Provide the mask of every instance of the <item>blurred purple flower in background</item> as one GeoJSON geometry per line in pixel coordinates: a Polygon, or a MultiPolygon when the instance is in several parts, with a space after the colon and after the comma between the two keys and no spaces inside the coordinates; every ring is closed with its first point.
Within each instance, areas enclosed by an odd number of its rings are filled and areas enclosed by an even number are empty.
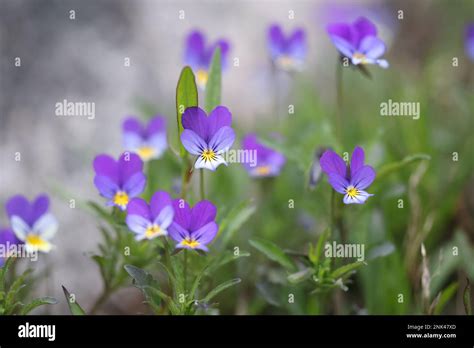
{"type": "Polygon", "coordinates": [[[300,70],[303,66],[307,51],[306,35],[304,30],[300,28],[296,28],[289,37],[285,37],[281,26],[274,24],[269,27],[267,35],[267,43],[271,58],[275,65],[280,69],[289,71],[296,70],[300,70]]]}
{"type": "Polygon", "coordinates": [[[217,210],[215,206],[209,201],[205,200],[198,202],[192,209],[188,203],[181,199],[177,199],[173,201],[174,211],[175,213],[173,222],[169,229],[169,234],[171,238],[177,242],[176,248],[197,249],[208,251],[207,245],[215,238],[218,230],[218,226],[215,221],[217,210]]]}
{"type": "Polygon", "coordinates": [[[159,158],[167,148],[166,129],[166,120],[160,116],[156,116],[150,120],[146,126],[143,126],[141,122],[135,117],[128,117],[123,123],[123,145],[125,150],[137,153],[143,161],[159,158]]]}
{"type": "Polygon", "coordinates": [[[127,206],[127,213],[126,222],[130,230],[136,234],[136,240],[151,239],[169,234],[167,230],[173,221],[174,213],[171,196],[167,192],[159,191],[152,195],[149,206],[142,198],[133,198],[127,206]]]}
{"type": "Polygon", "coordinates": [[[372,195],[364,191],[374,180],[376,175],[374,169],[370,166],[364,164],[365,155],[362,148],[356,147],[353,152],[351,158],[350,165],[346,165],[345,161],[337,154],[331,150],[327,150],[321,157],[320,162],[322,170],[328,175],[329,182],[335,191],[345,195],[343,201],[346,204],[362,204],[372,195]]]}
{"type": "Polygon", "coordinates": [[[229,110],[223,106],[218,106],[207,116],[205,111],[198,107],[191,107],[186,109],[182,117],[182,122],[184,130],[181,135],[181,141],[185,149],[190,153],[198,157],[195,163],[195,168],[205,168],[213,171],[221,164],[227,164],[222,154],[228,150],[232,145],[235,139],[235,135],[234,131],[231,127],[232,121],[232,116],[229,110]]]}
{"type": "Polygon", "coordinates": [[[465,47],[466,53],[471,60],[474,61],[474,22],[471,22],[473,23],[469,23],[466,27],[465,34],[465,47]]]}
{"type": "Polygon", "coordinates": [[[48,213],[49,203],[49,198],[45,195],[39,195],[31,204],[23,195],[17,195],[10,198],[6,204],[6,211],[9,218],[11,227],[17,238],[21,241],[25,243],[26,250],[29,252],[37,252],[35,251],[49,252],[53,247],[50,241],[57,231],[58,227],[58,223],[55,217],[50,213],[48,213]]]}
{"type": "Polygon", "coordinates": [[[385,43],[381,39],[377,37],[377,30],[374,24],[369,20],[363,17],[359,17],[353,24],[343,23],[335,23],[327,25],[327,31],[331,40],[341,54],[345,57],[349,58],[354,65],[365,64],[376,64],[384,68],[388,68],[389,64],[385,59],[380,59],[386,51],[385,43]]]}
{"type": "Polygon", "coordinates": [[[116,206],[123,210],[125,210],[131,198],[138,196],[144,190],[146,182],[146,177],[143,172],[143,163],[139,156],[133,153],[125,152],[120,157],[117,162],[110,156],[103,154],[96,156],[94,160],[93,165],[96,174],[94,180],[94,184],[102,196],[108,199],[107,205],[112,206],[116,206]]]}
{"type": "Polygon", "coordinates": [[[17,238],[15,234],[11,229],[7,228],[1,228],[0,231],[0,242],[2,254],[0,254],[0,266],[1,268],[4,264],[6,259],[9,257],[8,252],[11,247],[15,245],[22,244],[22,242],[17,238]]]}
{"type": "Polygon", "coordinates": [[[228,41],[224,39],[219,39],[214,43],[206,46],[206,40],[204,34],[198,30],[193,31],[187,36],[186,43],[184,60],[185,64],[190,66],[196,75],[196,82],[200,88],[204,89],[207,83],[209,70],[215,48],[220,47],[221,51],[221,65],[223,70],[227,68],[227,62],[230,45],[228,41]]]}
{"type": "Polygon", "coordinates": [[[258,142],[257,136],[254,134],[247,134],[242,141],[242,149],[249,151],[256,151],[256,165],[252,167],[252,163],[242,163],[251,177],[269,177],[278,176],[286,161],[285,156],[279,152],[268,147],[258,142]]]}

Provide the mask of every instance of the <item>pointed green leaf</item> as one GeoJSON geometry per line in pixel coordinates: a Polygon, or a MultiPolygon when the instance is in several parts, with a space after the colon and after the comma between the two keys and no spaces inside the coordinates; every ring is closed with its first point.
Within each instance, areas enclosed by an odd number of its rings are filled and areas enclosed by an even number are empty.
{"type": "Polygon", "coordinates": [[[72,315],[83,315],[87,314],[85,312],[82,308],[76,301],[75,299],[73,300],[71,299],[73,299],[71,295],[67,289],[63,286],[62,287],[63,291],[70,311],[72,315]]]}
{"type": "Polygon", "coordinates": [[[232,238],[235,232],[240,229],[245,222],[255,213],[256,209],[255,205],[248,201],[243,201],[231,210],[222,221],[220,224],[219,235],[220,248],[224,249],[225,247],[232,238]]]}
{"type": "Polygon", "coordinates": [[[283,266],[288,270],[292,272],[296,271],[296,267],[292,260],[285,254],[283,250],[273,243],[269,241],[258,239],[259,240],[254,239],[249,241],[252,246],[267,256],[267,257],[283,266]]]}
{"type": "MultiPolygon", "coordinates": [[[[194,73],[190,67],[186,66],[181,72],[177,86],[176,93],[176,106],[177,114],[178,136],[178,140],[183,130],[182,121],[182,115],[188,107],[198,106],[198,93],[196,85],[194,73]]],[[[186,152],[183,146],[179,140],[180,148],[180,153],[181,157],[185,156],[186,152]]]]}
{"type": "Polygon", "coordinates": [[[426,154],[420,153],[421,154],[416,154],[407,156],[400,161],[392,163],[387,164],[380,168],[377,172],[377,181],[375,182],[378,182],[384,177],[392,173],[397,171],[406,166],[414,162],[419,161],[426,160],[430,160],[431,158],[430,156],[426,154]]]}
{"type": "Polygon", "coordinates": [[[208,80],[206,84],[206,89],[205,102],[206,110],[209,114],[216,106],[220,105],[221,99],[221,52],[220,47],[217,47],[214,52],[209,72],[208,80]]]}
{"type": "Polygon", "coordinates": [[[434,310],[434,314],[439,316],[442,312],[445,306],[454,295],[455,295],[457,290],[459,286],[458,282],[453,282],[448,286],[440,293],[438,301],[435,306],[434,310]]]}
{"type": "Polygon", "coordinates": [[[237,284],[241,282],[241,278],[236,278],[225,282],[219,285],[208,293],[207,295],[202,301],[207,303],[208,302],[213,298],[226,289],[237,284]]]}
{"type": "Polygon", "coordinates": [[[358,262],[351,263],[338,268],[331,273],[331,277],[335,279],[339,278],[347,273],[355,270],[365,264],[365,262],[363,261],[356,261],[358,262]]]}
{"type": "Polygon", "coordinates": [[[314,270],[311,268],[308,268],[304,269],[295,273],[290,274],[287,278],[290,283],[295,284],[296,284],[308,279],[314,274],[314,270]]]}

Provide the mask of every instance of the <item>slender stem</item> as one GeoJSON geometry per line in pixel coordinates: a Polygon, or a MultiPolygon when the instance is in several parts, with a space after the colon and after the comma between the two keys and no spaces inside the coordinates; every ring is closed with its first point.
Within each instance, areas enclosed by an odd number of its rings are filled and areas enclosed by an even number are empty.
{"type": "Polygon", "coordinates": [[[112,291],[109,287],[106,286],[99,297],[98,297],[96,301],[92,307],[89,313],[91,315],[96,314],[96,313],[101,306],[106,302],[110,295],[111,295],[112,291]]]}
{"type": "Polygon", "coordinates": [[[187,291],[187,277],[188,259],[188,253],[186,249],[183,251],[184,255],[184,292],[186,295],[187,291]]]}
{"type": "Polygon", "coordinates": [[[336,130],[336,135],[338,140],[341,146],[343,144],[342,125],[343,124],[342,120],[343,98],[343,93],[342,64],[338,59],[337,63],[336,74],[336,130]]]}
{"type": "Polygon", "coordinates": [[[204,169],[201,169],[200,172],[200,196],[201,200],[204,200],[205,198],[205,194],[204,177],[204,169]]]}
{"type": "Polygon", "coordinates": [[[331,236],[336,225],[336,221],[335,202],[336,197],[335,193],[335,190],[331,188],[330,210],[330,232],[331,236]]]}

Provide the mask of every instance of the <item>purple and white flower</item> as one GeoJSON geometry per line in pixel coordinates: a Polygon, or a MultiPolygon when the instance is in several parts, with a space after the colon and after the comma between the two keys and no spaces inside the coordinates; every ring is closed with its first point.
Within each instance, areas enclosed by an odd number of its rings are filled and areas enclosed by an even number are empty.
{"type": "Polygon", "coordinates": [[[144,162],[161,157],[167,147],[166,128],[166,119],[160,116],[156,116],[150,120],[145,127],[136,117],[128,117],[123,123],[123,145],[125,150],[137,153],[144,162]]]}
{"type": "Polygon", "coordinates": [[[184,129],[181,135],[181,141],[185,149],[190,153],[198,157],[194,165],[196,169],[204,168],[215,171],[218,166],[222,164],[228,165],[223,156],[223,154],[232,146],[235,139],[235,135],[234,131],[231,127],[232,121],[232,116],[229,110],[223,106],[218,106],[207,116],[205,111],[198,107],[191,107],[186,109],[182,117],[182,124],[184,129]]]}
{"type": "Polygon", "coordinates": [[[188,35],[186,41],[185,54],[184,58],[185,64],[190,66],[196,75],[196,82],[200,88],[205,89],[209,75],[209,70],[214,52],[217,47],[220,47],[221,53],[221,65],[223,70],[227,68],[228,62],[227,62],[230,45],[228,41],[224,39],[220,39],[210,45],[206,45],[206,40],[204,34],[196,29],[188,35]]]}
{"type": "Polygon", "coordinates": [[[10,221],[11,228],[18,239],[25,244],[25,248],[27,252],[49,252],[53,247],[50,241],[57,231],[58,227],[58,223],[56,219],[52,214],[48,212],[49,204],[49,198],[45,195],[39,195],[31,204],[23,195],[17,195],[10,198],[6,204],[6,211],[10,221]]]}
{"type": "Polygon", "coordinates": [[[168,229],[173,220],[174,214],[171,197],[167,192],[159,191],[152,196],[149,206],[142,198],[133,198],[127,206],[127,212],[126,223],[130,230],[136,234],[136,240],[151,239],[161,236],[166,236],[168,233],[168,229]]]}
{"type": "Polygon", "coordinates": [[[208,251],[207,245],[212,242],[217,234],[219,228],[215,221],[217,210],[215,206],[209,201],[205,200],[198,202],[192,209],[188,203],[181,199],[177,199],[173,201],[174,213],[174,220],[169,229],[169,234],[171,238],[177,242],[176,248],[195,249],[199,249],[204,251],[208,251]]]}
{"type": "Polygon", "coordinates": [[[286,161],[285,156],[279,152],[261,144],[258,140],[256,134],[249,134],[242,139],[242,148],[247,151],[256,151],[256,164],[254,167],[249,163],[244,163],[243,165],[251,177],[271,177],[278,176],[286,161]]]}
{"type": "Polygon", "coordinates": [[[364,164],[365,153],[361,147],[356,147],[353,152],[351,158],[350,165],[346,165],[345,161],[337,154],[331,150],[325,151],[320,160],[321,168],[328,176],[329,182],[334,190],[344,195],[343,203],[347,204],[363,204],[369,197],[374,195],[368,193],[364,190],[371,185],[375,178],[376,174],[372,167],[364,164]]]}
{"type": "Polygon", "coordinates": [[[385,59],[381,59],[386,50],[385,44],[381,39],[377,37],[377,29],[371,21],[363,17],[359,17],[353,24],[345,23],[336,23],[328,25],[327,30],[331,40],[340,53],[345,57],[350,58],[352,65],[367,64],[376,64],[384,68],[388,68],[389,64],[385,59]]]}
{"type": "Polygon", "coordinates": [[[470,60],[474,61],[474,22],[471,22],[473,23],[469,23],[466,27],[465,34],[465,47],[466,53],[470,60]]]}
{"type": "Polygon", "coordinates": [[[126,152],[120,156],[118,162],[110,156],[103,154],[96,156],[93,163],[94,169],[96,174],[94,180],[94,184],[102,196],[108,199],[107,205],[119,207],[121,210],[125,210],[131,198],[136,197],[141,194],[145,187],[146,181],[146,177],[143,172],[143,162],[137,154],[126,152]]]}
{"type": "Polygon", "coordinates": [[[283,70],[300,70],[303,66],[307,51],[306,35],[304,30],[301,28],[296,28],[291,34],[286,37],[282,29],[279,25],[275,24],[269,27],[267,35],[267,41],[268,47],[272,61],[280,68],[283,70]]]}

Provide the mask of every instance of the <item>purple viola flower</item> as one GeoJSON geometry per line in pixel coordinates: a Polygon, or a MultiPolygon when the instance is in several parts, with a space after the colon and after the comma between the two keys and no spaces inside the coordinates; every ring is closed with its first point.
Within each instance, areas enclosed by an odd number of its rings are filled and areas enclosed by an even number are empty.
{"type": "Polygon", "coordinates": [[[372,167],[364,164],[365,153],[361,147],[356,147],[353,152],[351,158],[350,165],[346,165],[345,161],[337,154],[331,150],[325,151],[320,160],[321,169],[328,175],[330,185],[338,192],[345,195],[343,201],[346,204],[363,204],[369,197],[374,195],[368,193],[364,190],[371,185],[375,178],[375,172],[372,167]]]}
{"type": "Polygon", "coordinates": [[[17,238],[15,234],[11,229],[7,228],[4,228],[0,229],[0,243],[1,249],[0,247],[1,252],[0,257],[0,267],[4,266],[5,261],[9,256],[9,251],[11,247],[12,246],[22,244],[22,242],[17,238]]]}
{"type": "Polygon", "coordinates": [[[174,213],[171,196],[167,192],[159,191],[152,196],[149,206],[142,198],[133,198],[127,206],[127,213],[126,222],[130,230],[136,234],[136,240],[151,239],[161,236],[166,236],[168,233],[168,228],[173,221],[174,213]]]}
{"type": "Polygon", "coordinates": [[[267,42],[271,58],[276,65],[278,67],[284,70],[300,70],[302,67],[307,53],[306,32],[301,28],[296,28],[287,38],[279,25],[275,24],[269,27],[267,35],[267,42]]]}
{"type": "Polygon", "coordinates": [[[327,30],[331,40],[341,54],[351,60],[352,64],[356,65],[363,64],[376,64],[386,69],[390,64],[384,59],[380,59],[386,51],[385,43],[381,39],[377,37],[377,30],[374,24],[369,20],[363,17],[359,17],[353,24],[343,23],[336,23],[328,25],[327,30]]]}
{"type": "Polygon", "coordinates": [[[471,22],[473,23],[469,23],[466,27],[465,34],[465,47],[466,53],[471,60],[474,61],[474,22],[471,22]]]}
{"type": "Polygon", "coordinates": [[[173,201],[174,213],[174,220],[169,229],[169,234],[171,238],[177,242],[176,248],[197,249],[208,251],[207,245],[214,239],[218,231],[218,226],[215,221],[217,209],[210,201],[205,200],[198,202],[192,209],[188,203],[181,199],[177,199],[173,201]]]}
{"type": "Polygon", "coordinates": [[[94,184],[102,196],[108,199],[107,205],[112,206],[116,206],[123,210],[125,210],[131,198],[138,196],[144,190],[146,182],[146,177],[143,172],[143,162],[137,154],[125,152],[120,157],[117,162],[110,156],[103,154],[96,156],[93,163],[94,169],[96,174],[94,180],[94,184]]]}
{"type": "Polygon", "coordinates": [[[256,155],[256,163],[245,163],[243,164],[245,168],[252,177],[271,177],[278,176],[286,161],[285,156],[279,152],[263,145],[264,144],[259,143],[256,134],[247,134],[242,141],[242,148],[247,151],[255,151],[256,155]]]}
{"type": "Polygon", "coordinates": [[[224,39],[219,39],[214,43],[206,46],[206,40],[204,34],[196,29],[188,35],[186,41],[185,54],[184,58],[185,64],[190,66],[195,73],[198,86],[204,89],[207,83],[209,70],[214,52],[217,47],[220,47],[221,51],[221,65],[223,69],[227,69],[228,62],[227,62],[230,45],[228,41],[224,39]]]}
{"type": "Polygon", "coordinates": [[[156,116],[150,120],[146,126],[143,126],[137,118],[133,117],[127,118],[123,123],[123,145],[125,150],[137,153],[143,161],[159,158],[167,148],[166,127],[166,122],[164,118],[160,116],[156,116]]]}
{"type": "Polygon", "coordinates": [[[186,109],[182,117],[182,124],[184,129],[181,135],[181,141],[185,149],[190,153],[198,157],[195,163],[195,168],[205,168],[214,171],[221,164],[227,165],[223,155],[232,145],[235,139],[235,131],[231,128],[232,116],[229,110],[223,106],[218,106],[207,116],[205,111],[198,107],[191,107],[186,109]]]}
{"type": "Polygon", "coordinates": [[[49,204],[49,198],[45,195],[39,195],[31,204],[23,195],[17,195],[10,198],[6,204],[6,211],[9,218],[11,227],[17,238],[25,244],[25,248],[27,252],[49,252],[53,247],[50,241],[57,231],[58,227],[58,223],[56,219],[52,214],[48,212],[49,204]]]}

